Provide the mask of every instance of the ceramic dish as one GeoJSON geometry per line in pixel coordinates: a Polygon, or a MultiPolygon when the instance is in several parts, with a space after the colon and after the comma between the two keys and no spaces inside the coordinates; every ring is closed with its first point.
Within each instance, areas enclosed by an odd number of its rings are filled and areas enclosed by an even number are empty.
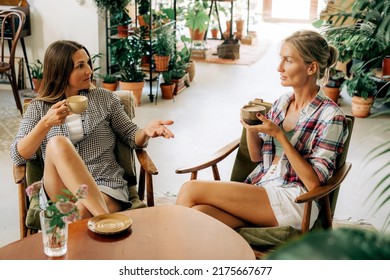
{"type": "Polygon", "coordinates": [[[116,234],[124,231],[131,227],[132,221],[130,217],[120,214],[115,213],[113,214],[105,214],[93,217],[94,218],[89,219],[88,224],[88,228],[93,232],[106,235],[116,234]]]}

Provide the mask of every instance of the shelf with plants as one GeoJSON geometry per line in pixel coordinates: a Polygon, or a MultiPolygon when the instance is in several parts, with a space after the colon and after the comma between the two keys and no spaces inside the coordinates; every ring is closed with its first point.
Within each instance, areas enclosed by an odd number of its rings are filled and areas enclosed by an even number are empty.
{"type": "MultiPolygon", "coordinates": [[[[127,21],[128,25],[128,30],[124,36],[120,36],[119,32],[116,29],[120,19],[127,18],[123,16],[123,11],[128,15],[126,8],[110,10],[106,10],[105,19],[106,17],[106,44],[107,58],[106,62],[108,74],[117,76],[119,82],[129,76],[128,70],[125,69],[125,65],[130,63],[133,70],[142,73],[143,80],[150,81],[149,99],[152,103],[155,97],[153,93],[152,82],[157,76],[154,64],[153,55],[157,50],[154,49],[159,46],[157,43],[159,34],[164,30],[174,30],[175,22],[175,9],[171,8],[162,8],[158,11],[152,8],[149,0],[137,0],[135,8],[136,12],[135,18],[127,21]],[[130,54],[137,53],[137,61],[129,62],[130,54]],[[146,23],[141,23],[141,21],[146,21],[146,23]]],[[[140,79],[140,73],[132,75],[138,77],[140,79]]],[[[174,5],[177,3],[174,0],[174,5]]]]}

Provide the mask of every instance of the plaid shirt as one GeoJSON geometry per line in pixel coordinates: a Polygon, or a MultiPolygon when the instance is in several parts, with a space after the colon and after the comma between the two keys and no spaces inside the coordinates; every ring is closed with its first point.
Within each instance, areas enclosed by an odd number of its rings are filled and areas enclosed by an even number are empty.
{"type": "MultiPolygon", "coordinates": [[[[135,134],[140,128],[134,124],[124,110],[119,98],[111,92],[101,88],[98,88],[79,93],[88,97],[88,106],[85,112],[81,113],[82,126],[84,134],[82,138],[73,144],[83,160],[98,185],[104,185],[113,188],[119,188],[127,185],[127,183],[123,178],[124,171],[118,164],[114,153],[114,149],[116,142],[116,137],[119,137],[133,149],[137,148],[135,144],[135,134]]],[[[16,165],[26,164],[26,160],[19,155],[17,148],[18,141],[30,132],[47,112],[51,108],[52,104],[37,100],[33,100],[25,112],[21,121],[19,130],[11,146],[11,157],[16,165]]],[[[66,124],[56,126],[52,127],[41,144],[42,155],[44,160],[46,153],[46,145],[51,138],[58,135],[62,135],[70,138],[69,130],[66,124]]],[[[35,154],[32,158],[36,158],[35,154]]]]}
{"type": "MultiPolygon", "coordinates": [[[[311,163],[313,169],[317,174],[321,184],[325,183],[332,175],[336,167],[336,160],[338,155],[342,152],[348,133],[347,121],[344,114],[338,106],[325,96],[321,89],[316,97],[301,111],[291,143],[304,159],[311,163]]],[[[275,153],[273,138],[267,134],[259,133],[259,137],[263,138],[263,144],[262,151],[263,159],[255,169],[251,173],[246,180],[247,183],[258,184],[272,164],[275,153]]],[[[288,160],[285,154],[283,154],[277,165],[277,174],[282,184],[287,186],[294,185],[304,187],[302,182],[297,175],[288,160]]],[[[288,106],[294,100],[295,96],[293,93],[284,95],[275,102],[266,117],[274,122],[279,126],[285,118],[288,106]]]]}

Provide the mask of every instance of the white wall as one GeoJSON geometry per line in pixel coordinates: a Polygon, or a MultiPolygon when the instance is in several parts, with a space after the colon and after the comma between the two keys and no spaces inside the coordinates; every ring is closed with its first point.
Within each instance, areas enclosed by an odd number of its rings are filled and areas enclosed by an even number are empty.
{"type": "MultiPolygon", "coordinates": [[[[33,62],[37,59],[43,59],[46,48],[54,41],[62,39],[74,40],[84,45],[89,50],[91,54],[105,53],[105,38],[104,19],[98,13],[94,0],[27,0],[30,6],[31,22],[31,35],[24,38],[29,62],[33,62]]],[[[20,45],[16,56],[24,57],[21,46],[20,45]]],[[[30,86],[26,71],[26,87],[30,86]]]]}

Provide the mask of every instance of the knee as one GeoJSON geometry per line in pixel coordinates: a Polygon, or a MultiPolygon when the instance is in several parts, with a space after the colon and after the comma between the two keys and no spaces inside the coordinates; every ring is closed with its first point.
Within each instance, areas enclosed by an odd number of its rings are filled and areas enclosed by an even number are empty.
{"type": "Polygon", "coordinates": [[[53,136],[48,142],[46,149],[46,153],[50,155],[50,154],[59,155],[64,155],[68,154],[69,149],[73,149],[73,145],[69,139],[67,137],[63,136],[53,136]]]}
{"type": "Polygon", "coordinates": [[[193,192],[192,193],[194,186],[194,181],[187,181],[189,182],[185,182],[180,189],[179,192],[176,202],[177,205],[181,205],[191,207],[193,206],[192,200],[193,192]]]}

